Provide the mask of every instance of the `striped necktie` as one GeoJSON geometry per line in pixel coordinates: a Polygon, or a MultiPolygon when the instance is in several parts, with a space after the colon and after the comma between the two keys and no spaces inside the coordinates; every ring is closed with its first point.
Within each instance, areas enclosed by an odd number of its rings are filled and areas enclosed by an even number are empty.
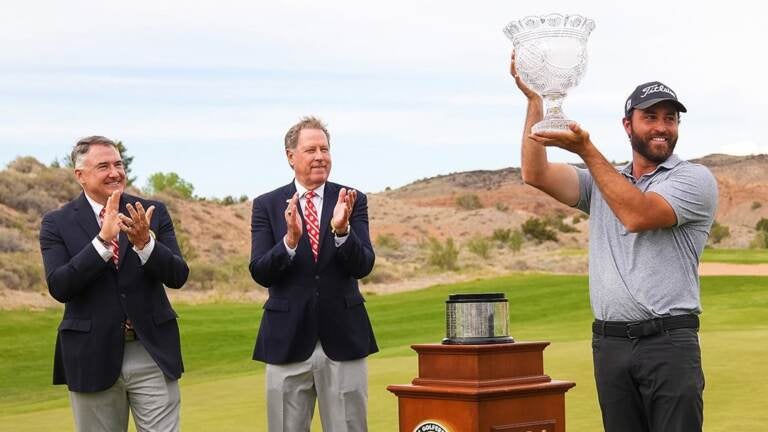
{"type": "Polygon", "coordinates": [[[313,199],[317,194],[313,191],[308,191],[305,195],[306,200],[305,211],[305,223],[313,255],[314,261],[318,262],[319,242],[319,224],[317,212],[313,199]]]}
{"type": "MultiPolygon", "coordinates": [[[[119,262],[119,244],[116,236],[110,241],[111,247],[113,253],[112,260],[115,266],[117,267],[119,262]]],[[[105,208],[102,208],[99,214],[99,221],[100,227],[103,223],[105,212],[105,208]]]]}

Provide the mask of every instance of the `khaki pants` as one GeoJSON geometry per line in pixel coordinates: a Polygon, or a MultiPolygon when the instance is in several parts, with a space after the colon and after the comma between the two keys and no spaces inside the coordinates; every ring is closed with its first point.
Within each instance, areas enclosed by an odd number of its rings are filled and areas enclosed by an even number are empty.
{"type": "Polygon", "coordinates": [[[140,342],[139,340],[126,342],[121,374],[114,385],[107,390],[91,393],[69,392],[77,432],[118,432],[127,430],[129,407],[138,432],[174,432],[179,430],[180,393],[177,380],[168,380],[140,342]]]}
{"type": "Polygon", "coordinates": [[[367,432],[367,363],[365,358],[348,361],[335,361],[328,358],[319,342],[310,358],[302,362],[279,365],[266,364],[266,380],[268,423],[268,432],[309,432],[316,399],[318,401],[323,432],[367,432]]]}

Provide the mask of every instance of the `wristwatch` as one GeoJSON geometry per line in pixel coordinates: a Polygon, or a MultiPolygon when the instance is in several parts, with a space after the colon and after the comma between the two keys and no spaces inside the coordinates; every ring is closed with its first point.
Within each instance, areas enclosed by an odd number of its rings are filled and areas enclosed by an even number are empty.
{"type": "Polygon", "coordinates": [[[110,249],[111,249],[112,246],[111,242],[108,241],[104,239],[98,234],[97,234],[96,238],[105,248],[110,249]]]}
{"type": "Polygon", "coordinates": [[[330,227],[333,234],[337,237],[343,237],[349,234],[349,230],[350,226],[348,222],[343,231],[337,231],[333,225],[332,222],[330,227]]]}

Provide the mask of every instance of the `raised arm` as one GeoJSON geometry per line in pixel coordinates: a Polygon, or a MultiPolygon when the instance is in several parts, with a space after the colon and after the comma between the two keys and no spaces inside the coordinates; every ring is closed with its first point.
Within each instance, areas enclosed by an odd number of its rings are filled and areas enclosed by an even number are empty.
{"type": "Polygon", "coordinates": [[[515,57],[513,51],[510,70],[518,87],[526,98],[528,102],[521,147],[522,151],[521,164],[522,178],[524,182],[546,193],[566,205],[575,206],[579,199],[579,181],[577,173],[574,167],[561,163],[550,163],[547,158],[546,148],[531,138],[531,129],[534,124],[542,120],[543,116],[543,102],[541,97],[523,83],[515,69],[515,57]]]}

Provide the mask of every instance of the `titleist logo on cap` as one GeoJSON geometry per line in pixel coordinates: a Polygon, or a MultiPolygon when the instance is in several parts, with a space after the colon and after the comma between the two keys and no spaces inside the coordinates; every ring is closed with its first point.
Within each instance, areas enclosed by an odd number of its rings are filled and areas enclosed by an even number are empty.
{"type": "Polygon", "coordinates": [[[662,84],[653,84],[655,85],[648,86],[642,89],[640,97],[643,98],[650,94],[661,92],[669,94],[673,97],[677,98],[676,94],[669,88],[662,84]]]}

